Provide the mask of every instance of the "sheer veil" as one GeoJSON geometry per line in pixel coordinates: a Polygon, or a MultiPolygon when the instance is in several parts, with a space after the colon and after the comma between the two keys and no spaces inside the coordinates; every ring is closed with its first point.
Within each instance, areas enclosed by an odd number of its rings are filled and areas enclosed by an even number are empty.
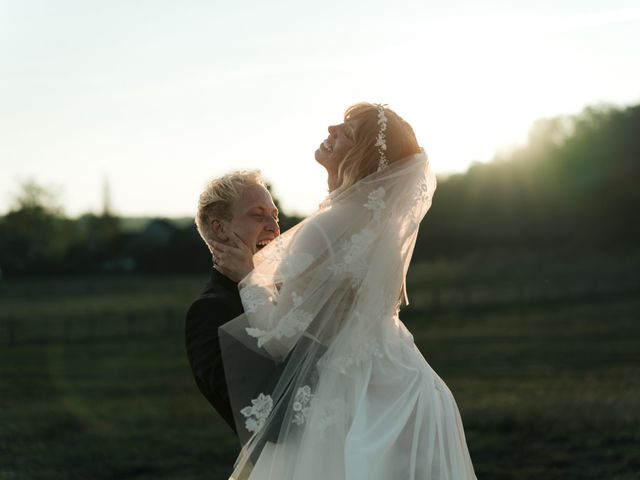
{"type": "Polygon", "coordinates": [[[326,462],[339,461],[344,454],[345,442],[358,441],[347,436],[356,411],[363,402],[393,402],[383,387],[390,386],[407,364],[403,348],[394,348],[394,342],[408,345],[410,335],[398,321],[397,312],[402,302],[408,303],[405,293],[405,277],[413,251],[420,222],[430,207],[436,181],[424,152],[404,158],[361,180],[348,189],[327,199],[314,214],[269,244],[254,257],[255,270],[240,282],[239,287],[245,313],[219,328],[226,377],[234,416],[243,447],[232,478],[246,478],[266,447],[281,466],[286,464],[290,478],[309,478],[308,473],[297,472],[296,465],[317,465],[321,472],[326,462]],[[309,458],[319,447],[330,457],[309,458]],[[368,365],[383,359],[373,371],[368,365]]]}

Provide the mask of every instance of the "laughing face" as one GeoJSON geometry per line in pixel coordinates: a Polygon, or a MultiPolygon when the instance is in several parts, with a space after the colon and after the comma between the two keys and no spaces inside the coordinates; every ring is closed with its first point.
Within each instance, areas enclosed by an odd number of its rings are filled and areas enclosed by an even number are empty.
{"type": "Polygon", "coordinates": [[[222,234],[220,239],[225,242],[232,238],[233,231],[252,249],[252,253],[255,253],[266,245],[280,234],[278,222],[278,211],[269,192],[260,184],[245,186],[240,196],[233,204],[231,211],[232,215],[232,221],[220,220],[222,234]]]}
{"type": "Polygon", "coordinates": [[[325,167],[330,176],[337,175],[338,169],[342,161],[348,152],[355,144],[355,122],[352,120],[347,120],[343,123],[338,125],[333,125],[328,127],[329,136],[321,143],[315,154],[316,161],[325,167]]]}

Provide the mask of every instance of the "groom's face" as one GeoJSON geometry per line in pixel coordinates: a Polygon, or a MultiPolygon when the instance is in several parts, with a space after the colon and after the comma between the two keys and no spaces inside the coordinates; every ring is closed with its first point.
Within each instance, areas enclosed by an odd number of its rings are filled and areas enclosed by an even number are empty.
{"type": "Polygon", "coordinates": [[[232,221],[219,220],[218,236],[220,240],[226,243],[233,239],[232,233],[236,233],[252,250],[253,254],[262,248],[280,234],[278,222],[278,211],[268,190],[261,185],[251,185],[244,187],[241,194],[234,202],[231,209],[232,221]]]}

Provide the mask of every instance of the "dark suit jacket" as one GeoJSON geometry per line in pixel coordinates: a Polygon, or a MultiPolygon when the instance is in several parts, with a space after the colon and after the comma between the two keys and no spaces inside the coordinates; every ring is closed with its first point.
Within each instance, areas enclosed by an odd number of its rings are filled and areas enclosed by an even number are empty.
{"type": "MultiPolygon", "coordinates": [[[[185,328],[186,351],[198,387],[204,396],[235,433],[238,435],[234,420],[220,348],[218,328],[229,321],[244,313],[238,290],[237,284],[215,270],[212,270],[211,278],[203,292],[188,310],[185,328]]],[[[244,365],[243,369],[231,371],[235,385],[251,385],[243,379],[253,379],[258,378],[263,379],[262,385],[256,385],[257,391],[245,392],[249,395],[243,405],[247,405],[261,392],[271,392],[287,364],[288,359],[283,362],[275,362],[266,356],[258,354],[253,351],[241,348],[237,351],[241,356],[240,365],[244,365]]],[[[280,402],[280,408],[274,408],[272,420],[269,424],[269,430],[265,431],[261,441],[278,441],[279,430],[285,413],[283,409],[289,400],[280,402]]],[[[249,432],[243,431],[239,437],[247,437],[249,432]]],[[[300,342],[310,341],[304,338],[300,342]]],[[[255,449],[258,455],[260,449],[255,449]]]]}
{"type": "Polygon", "coordinates": [[[188,359],[198,387],[204,396],[230,427],[233,431],[237,433],[230,402],[221,355],[218,333],[218,327],[243,313],[243,309],[236,283],[232,281],[214,269],[212,269],[211,277],[202,293],[190,307],[186,316],[185,331],[185,340],[188,359]]]}

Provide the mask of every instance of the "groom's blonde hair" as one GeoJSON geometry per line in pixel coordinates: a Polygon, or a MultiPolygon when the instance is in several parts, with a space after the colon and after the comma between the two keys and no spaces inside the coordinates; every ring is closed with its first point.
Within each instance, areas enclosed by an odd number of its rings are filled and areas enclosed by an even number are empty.
{"type": "Polygon", "coordinates": [[[211,227],[211,223],[213,219],[222,219],[231,222],[233,218],[232,211],[233,202],[240,197],[245,187],[255,185],[260,185],[266,188],[266,185],[259,170],[251,170],[249,171],[235,171],[213,180],[208,183],[204,191],[200,194],[195,221],[198,232],[211,251],[214,239],[211,227]]]}

